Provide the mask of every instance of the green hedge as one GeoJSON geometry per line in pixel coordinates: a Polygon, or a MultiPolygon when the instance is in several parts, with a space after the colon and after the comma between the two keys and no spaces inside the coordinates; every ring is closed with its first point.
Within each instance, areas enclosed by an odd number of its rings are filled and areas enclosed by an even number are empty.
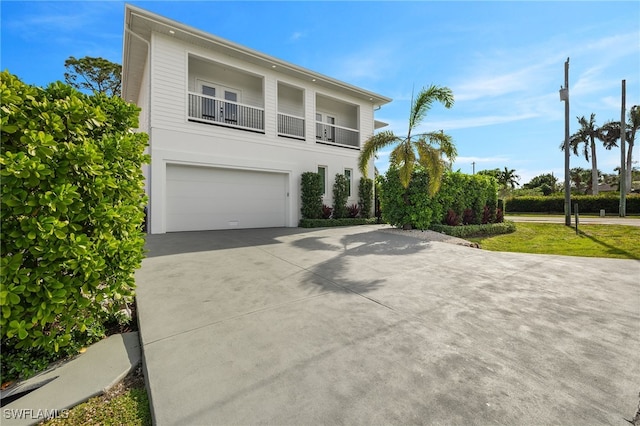
{"type": "MultiPolygon", "coordinates": [[[[553,213],[564,214],[564,196],[527,196],[525,197],[515,197],[507,199],[506,204],[506,212],[531,213],[553,213]]],[[[607,193],[595,196],[591,195],[571,195],[571,208],[573,213],[575,203],[578,204],[580,213],[591,213],[598,214],[602,208],[608,213],[619,214],[619,194],[615,193],[607,193]]],[[[626,213],[631,214],[640,214],[640,195],[632,194],[626,198],[626,213]]]]}
{"type": "Polygon", "coordinates": [[[4,377],[32,372],[38,362],[58,356],[60,352],[73,353],[74,349],[104,335],[103,323],[126,315],[128,304],[134,300],[134,271],[141,266],[145,241],[143,231],[145,198],[141,165],[149,160],[144,153],[148,135],[129,131],[138,126],[139,109],[119,98],[102,95],[88,96],[58,81],[44,89],[25,84],[6,71],[1,74],[0,90],[2,104],[0,174],[2,179],[1,210],[1,303],[2,373],[4,377]]]}
{"type": "Polygon", "coordinates": [[[304,228],[336,227],[343,226],[350,226],[372,224],[377,224],[377,218],[351,218],[329,219],[306,219],[302,218],[299,223],[299,227],[304,228]]]}
{"type": "Polygon", "coordinates": [[[433,224],[430,228],[431,230],[449,235],[454,237],[463,238],[481,236],[487,236],[511,233],[516,231],[516,226],[514,222],[507,221],[500,223],[494,223],[478,225],[455,226],[451,226],[440,224],[433,224]]]}
{"type": "Polygon", "coordinates": [[[413,172],[410,184],[407,190],[400,184],[398,169],[390,168],[384,176],[379,176],[378,181],[380,188],[380,198],[382,217],[387,223],[397,227],[403,227],[408,224],[417,229],[428,229],[432,223],[444,223],[448,210],[452,211],[461,218],[465,215],[465,210],[469,209],[470,223],[475,224],[482,224],[484,215],[484,206],[488,207],[489,216],[488,222],[495,221],[498,189],[496,180],[492,177],[481,175],[468,175],[458,172],[446,172],[443,177],[439,192],[435,196],[431,197],[428,192],[428,174],[418,166],[413,172]]]}

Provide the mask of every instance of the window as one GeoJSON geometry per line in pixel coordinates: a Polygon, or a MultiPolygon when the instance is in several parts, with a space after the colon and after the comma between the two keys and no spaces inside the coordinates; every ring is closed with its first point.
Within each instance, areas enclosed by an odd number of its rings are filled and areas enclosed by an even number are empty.
{"type": "Polygon", "coordinates": [[[320,175],[321,179],[322,195],[326,195],[326,178],[327,174],[326,171],[326,166],[318,166],[318,174],[320,175]]]}
{"type": "Polygon", "coordinates": [[[344,174],[347,179],[348,184],[348,188],[347,193],[349,197],[351,197],[352,179],[352,170],[350,169],[345,169],[344,172],[344,174]]]}

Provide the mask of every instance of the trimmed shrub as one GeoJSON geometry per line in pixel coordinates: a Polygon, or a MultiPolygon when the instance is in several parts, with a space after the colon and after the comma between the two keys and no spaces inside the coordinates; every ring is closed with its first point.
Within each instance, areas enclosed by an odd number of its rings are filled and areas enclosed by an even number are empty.
{"type": "Polygon", "coordinates": [[[343,226],[350,226],[372,224],[376,224],[376,218],[342,218],[340,219],[301,219],[299,223],[299,227],[304,228],[336,227],[343,226]]]}
{"type": "Polygon", "coordinates": [[[336,174],[334,183],[333,188],[333,218],[338,219],[347,217],[348,215],[346,204],[348,197],[349,186],[349,182],[346,176],[342,174],[336,174]]]}
{"type": "Polygon", "coordinates": [[[371,217],[372,206],[373,200],[373,180],[368,178],[362,177],[360,180],[358,192],[359,196],[358,204],[360,212],[360,217],[367,218],[371,217]]]}
{"type": "Polygon", "coordinates": [[[434,197],[430,197],[427,189],[428,177],[427,173],[419,167],[414,170],[409,188],[405,190],[400,183],[397,169],[392,168],[383,176],[379,177],[382,218],[393,226],[404,227],[408,224],[417,229],[428,229],[432,223],[447,223],[455,226],[462,221],[469,224],[480,224],[485,216],[491,219],[495,218],[498,188],[496,180],[490,176],[478,175],[466,175],[459,172],[448,172],[444,174],[439,192],[434,197]],[[490,210],[485,214],[485,206],[490,210]]]}
{"type": "Polygon", "coordinates": [[[145,198],[141,165],[149,160],[144,153],[148,135],[130,131],[138,126],[139,109],[117,97],[108,97],[102,94],[86,95],[58,81],[43,89],[25,84],[6,71],[1,74],[0,92],[2,101],[0,173],[2,179],[1,216],[1,286],[0,297],[3,376],[28,375],[48,361],[58,358],[104,336],[104,323],[127,314],[128,304],[133,302],[135,285],[134,272],[141,264],[145,242],[143,231],[145,198]]]}
{"type": "Polygon", "coordinates": [[[318,173],[312,172],[306,172],[301,175],[301,210],[302,218],[313,219],[317,219],[323,217],[322,188],[322,178],[318,173]]]}
{"type": "MultiPolygon", "coordinates": [[[[554,196],[537,196],[517,197],[509,198],[506,203],[510,212],[535,213],[553,213],[564,214],[564,195],[556,195],[554,196]]],[[[610,213],[619,213],[619,193],[608,193],[595,196],[591,195],[571,195],[571,208],[573,212],[574,203],[578,203],[580,213],[589,213],[598,214],[601,208],[610,213]]],[[[640,214],[640,195],[631,194],[627,196],[626,203],[626,212],[629,214],[640,214]]]]}
{"type": "Polygon", "coordinates": [[[516,228],[515,223],[507,221],[502,223],[492,223],[483,225],[451,226],[440,224],[433,224],[430,229],[437,232],[444,233],[451,236],[459,238],[464,238],[480,236],[486,236],[503,234],[515,232],[516,228]]]}

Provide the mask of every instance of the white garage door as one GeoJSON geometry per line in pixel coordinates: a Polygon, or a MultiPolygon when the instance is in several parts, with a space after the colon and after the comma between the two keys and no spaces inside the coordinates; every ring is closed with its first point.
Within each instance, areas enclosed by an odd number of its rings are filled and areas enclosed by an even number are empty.
{"type": "Polygon", "coordinates": [[[178,231],[209,230],[241,228],[285,227],[287,197],[286,186],[287,174],[217,168],[177,165],[168,165],[166,194],[167,198],[167,232],[178,231]]]}

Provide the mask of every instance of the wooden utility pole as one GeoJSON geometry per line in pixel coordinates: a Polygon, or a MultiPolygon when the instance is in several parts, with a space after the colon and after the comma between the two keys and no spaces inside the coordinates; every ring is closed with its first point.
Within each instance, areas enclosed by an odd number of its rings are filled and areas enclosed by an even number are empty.
{"type": "Polygon", "coordinates": [[[569,100],[569,58],[567,58],[564,67],[564,86],[560,91],[560,100],[565,102],[565,138],[564,143],[565,165],[565,173],[564,186],[565,198],[564,202],[565,220],[565,226],[571,226],[570,182],[570,149],[569,145],[570,133],[569,117],[570,113],[569,100]]]}
{"type": "Polygon", "coordinates": [[[620,129],[621,133],[620,138],[621,158],[620,179],[620,192],[619,215],[621,217],[626,217],[626,190],[627,192],[626,183],[626,148],[625,144],[626,140],[626,124],[625,120],[626,106],[626,80],[622,80],[621,99],[621,112],[620,129]]]}

